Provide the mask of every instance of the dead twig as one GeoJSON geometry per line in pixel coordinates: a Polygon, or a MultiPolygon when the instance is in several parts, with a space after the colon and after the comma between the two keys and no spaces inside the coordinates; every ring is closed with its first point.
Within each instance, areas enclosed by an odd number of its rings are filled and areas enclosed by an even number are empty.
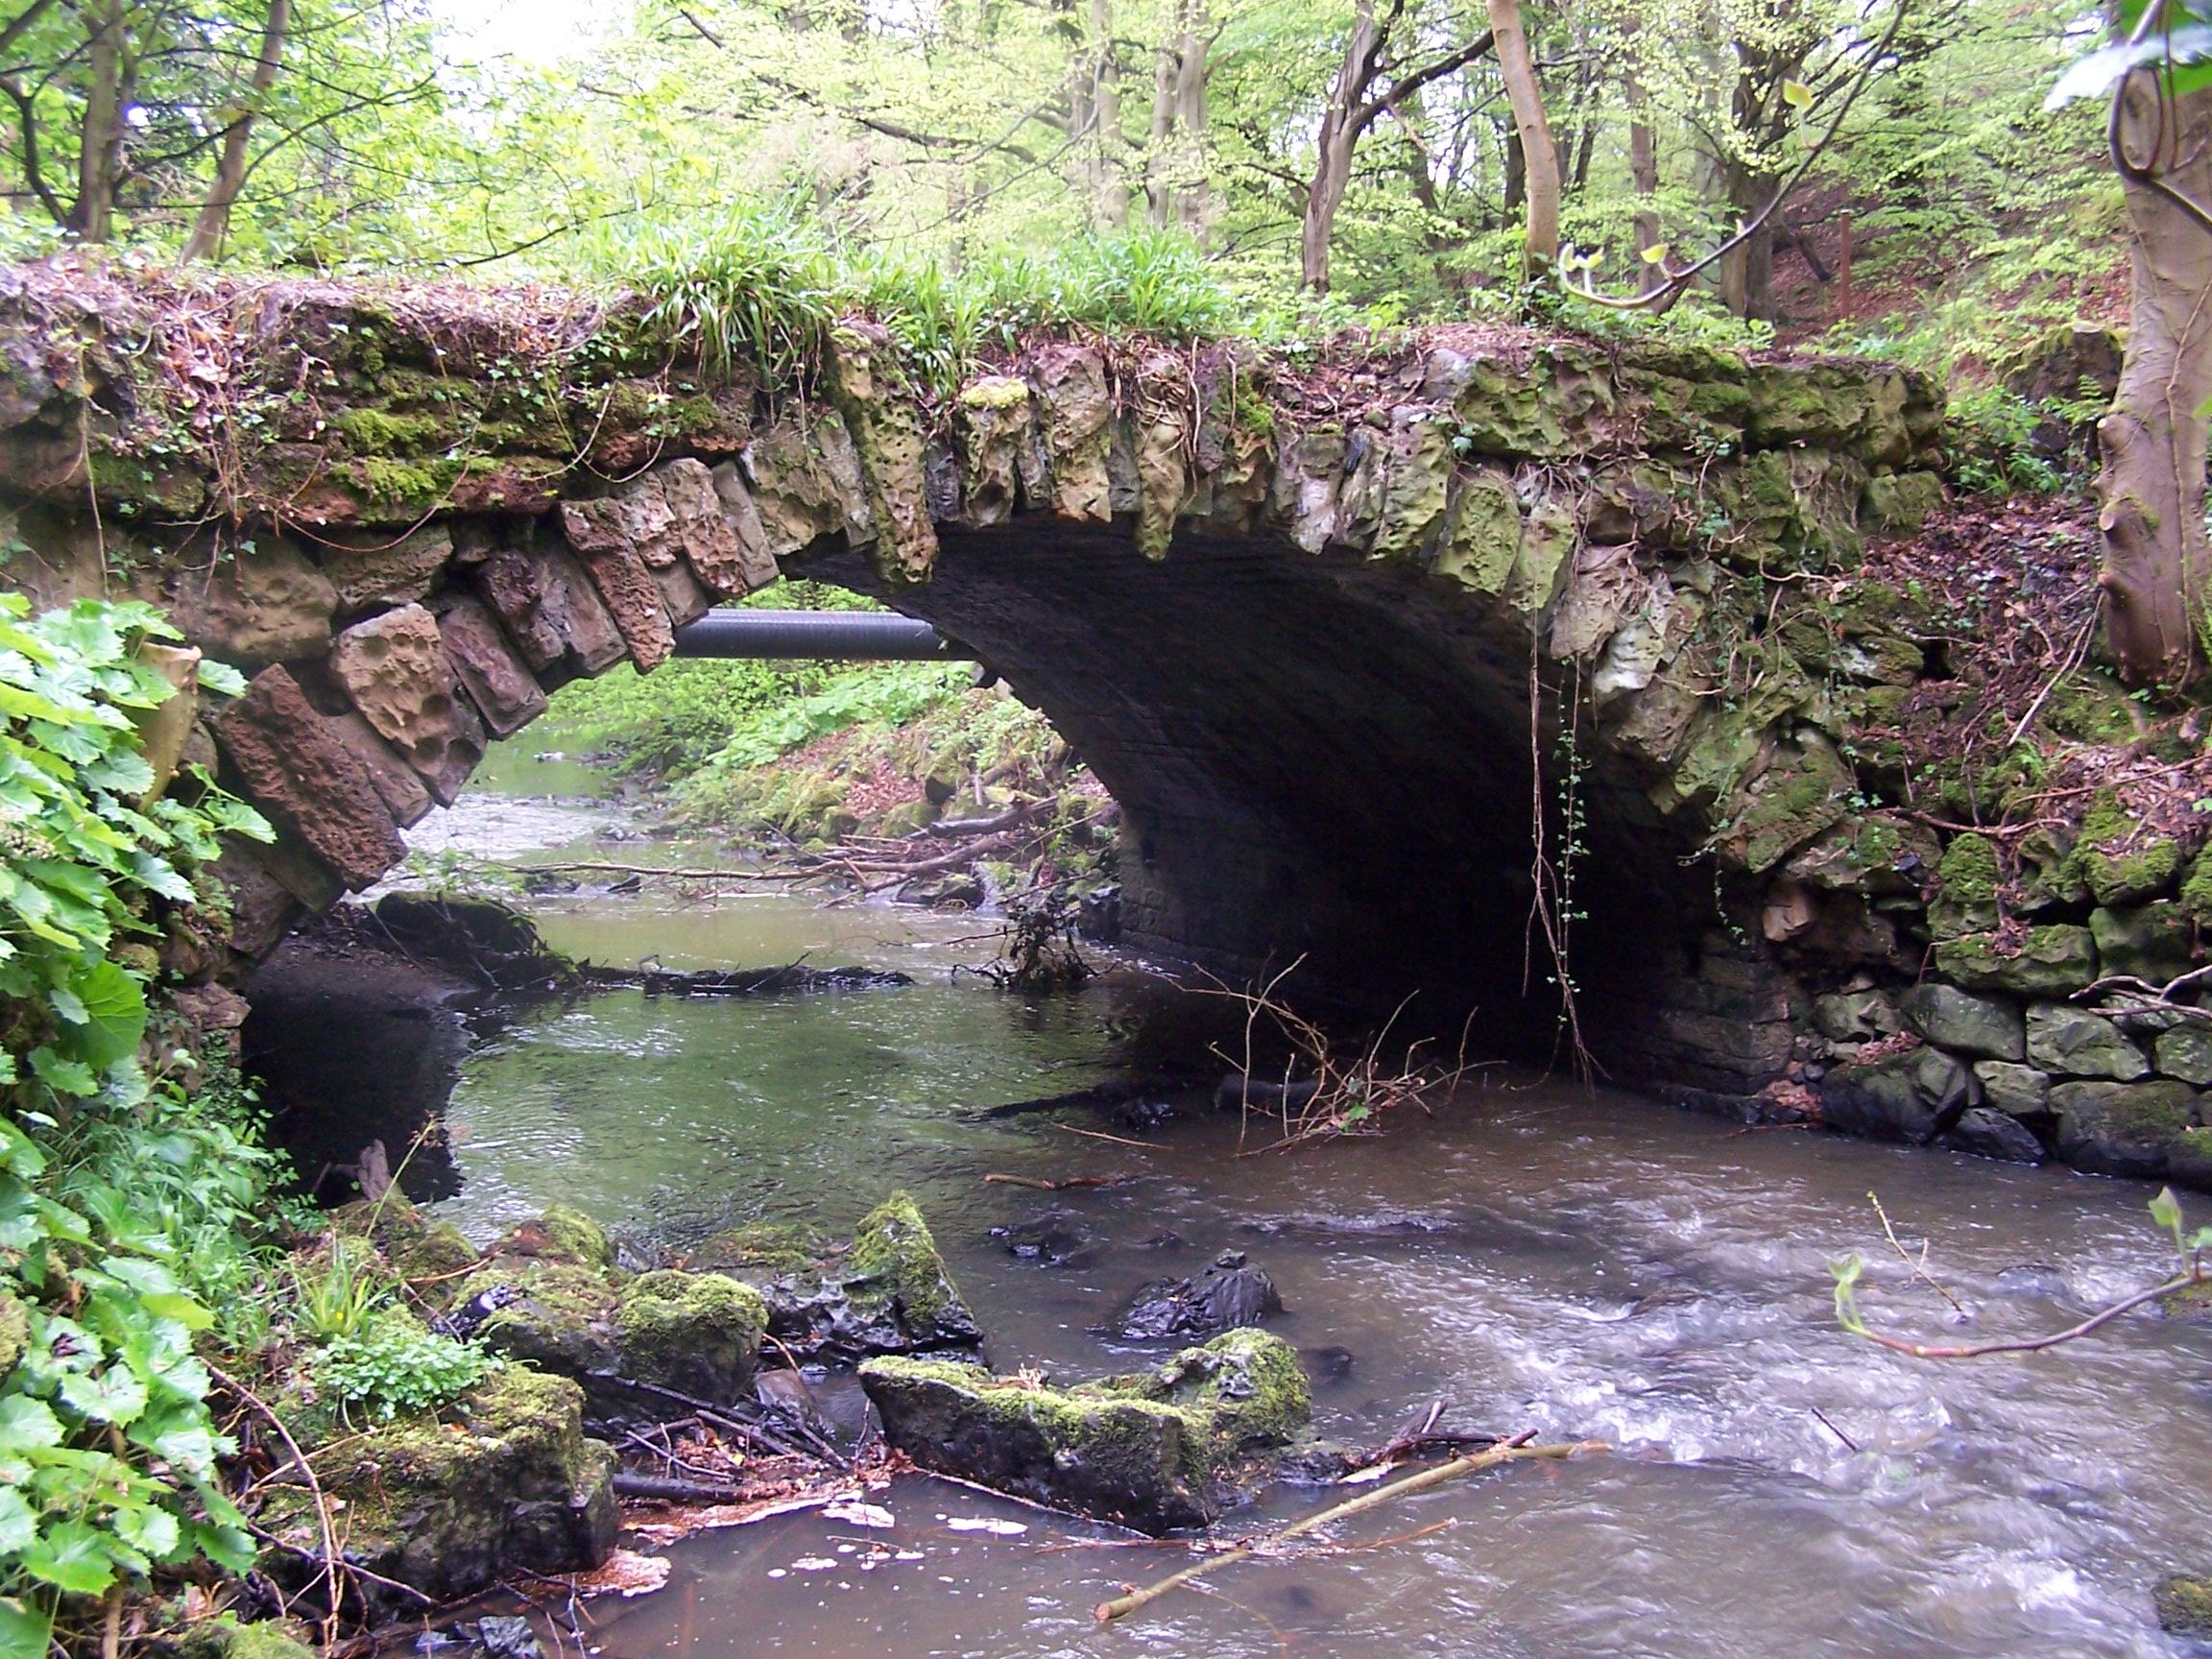
{"type": "Polygon", "coordinates": [[[340,1558],[328,1502],[308,1459],[278,1414],[242,1382],[211,1362],[206,1368],[209,1376],[248,1404],[270,1423],[299,1468],[314,1503],[323,1544],[323,1562],[328,1593],[328,1610],[323,1622],[324,1645],[335,1643],[341,1598],[340,1558]]]}
{"type": "Polygon", "coordinates": [[[1934,1278],[1927,1270],[1928,1241],[1924,1239],[1920,1262],[1915,1262],[1897,1238],[1878,1195],[1870,1190],[1867,1197],[1875,1210],[1889,1242],[1906,1264],[1911,1276],[1926,1284],[1947,1302],[1963,1321],[1969,1316],[1963,1305],[1934,1278]]]}
{"type": "Polygon", "coordinates": [[[1225,1565],[1275,1552],[1284,1545],[1324,1527],[1469,1474],[1511,1461],[1564,1458],[1581,1452],[1608,1450],[1600,1441],[1532,1446],[1532,1430],[1502,1444],[1450,1461],[1318,1512],[1261,1539],[1197,1562],[1148,1586],[1098,1604],[1094,1615],[1100,1626],[1138,1610],[1174,1589],[1187,1585],[1225,1565]]]}

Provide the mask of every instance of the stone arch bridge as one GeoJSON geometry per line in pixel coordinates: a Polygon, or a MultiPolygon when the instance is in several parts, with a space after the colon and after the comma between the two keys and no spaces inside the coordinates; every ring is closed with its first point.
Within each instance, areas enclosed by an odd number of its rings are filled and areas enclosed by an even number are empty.
{"type": "Polygon", "coordinates": [[[741,373],[713,381],[628,310],[559,296],[275,282],[192,285],[37,267],[0,282],[0,487],[17,548],[5,579],[46,603],[99,590],[160,602],[198,648],[252,677],[246,697],[174,723],[169,749],[212,762],[281,828],[277,845],[228,854],[238,952],[263,952],[297,915],[373,882],[402,854],[397,830],[459,791],[487,742],[525,727],[560,684],[625,661],[655,669],[683,622],[791,572],[869,590],[966,643],[1053,720],[1126,810],[1123,917],[1139,947],[1239,967],[1305,952],[1342,981],[1374,988],[1444,981],[1500,1008],[1522,1001],[1538,813],[1555,860],[1574,842],[1575,953],[1602,1055],[1622,1073],[1747,1094],[1782,1075],[1807,1007],[1789,952],[1835,966],[1904,959],[1884,895],[1917,890],[1933,840],[1902,820],[1853,814],[1844,722],[1923,673],[1923,645],[1877,606],[1828,623],[1810,643],[1773,626],[1788,582],[1850,566],[1864,535],[1911,527],[1939,496],[1937,389],[1900,368],[1464,327],[1283,359],[1243,348],[1043,339],[935,394],[909,386],[889,339],[864,323],[841,328],[802,390],[741,373]]]}

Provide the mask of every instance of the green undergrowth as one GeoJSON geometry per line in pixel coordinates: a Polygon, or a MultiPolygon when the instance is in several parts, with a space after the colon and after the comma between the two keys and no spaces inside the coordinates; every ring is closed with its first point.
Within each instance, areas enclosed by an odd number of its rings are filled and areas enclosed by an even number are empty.
{"type": "Polygon", "coordinates": [[[627,225],[585,245],[582,267],[645,298],[647,327],[694,345],[709,374],[728,374],[750,362],[775,381],[805,373],[820,364],[831,325],[842,316],[862,315],[882,324],[904,349],[921,380],[943,394],[955,388],[970,362],[986,348],[1012,349],[1025,330],[1073,328],[1183,339],[1218,335],[1232,327],[1232,298],[1187,236],[1154,229],[1073,238],[1045,252],[1013,246],[985,252],[955,273],[939,260],[842,244],[790,202],[742,204],[713,220],[627,225]]]}

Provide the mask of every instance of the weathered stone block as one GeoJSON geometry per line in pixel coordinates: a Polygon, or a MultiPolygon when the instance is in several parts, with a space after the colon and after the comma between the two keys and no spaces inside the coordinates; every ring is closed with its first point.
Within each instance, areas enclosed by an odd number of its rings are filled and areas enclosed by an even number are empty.
{"type": "Polygon", "coordinates": [[[440,804],[450,805],[483,753],[483,726],[463,697],[435,617],[420,605],[409,605],[358,623],[341,634],[331,653],[330,666],[361,713],[416,769],[440,804]]]}
{"type": "Polygon", "coordinates": [[[2089,925],[2098,949],[2102,972],[2107,975],[2131,975],[2159,986],[2189,971],[2194,960],[2198,926],[2177,902],[2162,900],[2124,909],[2100,906],[2091,912],[2089,925]]]}
{"type": "Polygon", "coordinates": [[[384,740],[359,712],[350,709],[338,715],[324,714],[325,723],[365,767],[376,790],[398,827],[403,829],[421,821],[434,805],[421,776],[384,740]]]}
{"type": "Polygon", "coordinates": [[[2212,1084],[2212,1029],[2200,1024],[2185,1024],[2162,1033],[2156,1038],[2154,1048],[2155,1067],[2159,1073],[2201,1087],[2212,1084]]]}
{"type": "Polygon", "coordinates": [[[165,584],[170,618],[188,639],[220,660],[250,669],[273,662],[316,656],[327,650],[339,595],[328,578],[290,539],[269,533],[253,539],[253,545],[224,552],[196,541],[181,552],[186,563],[165,584]]]}
{"type": "Polygon", "coordinates": [[[2049,1075],[2029,1066],[2001,1061],[1984,1060],[1974,1064],[1973,1072],[1982,1086],[1984,1101],[1989,1107],[2022,1117],[2036,1117],[2049,1111],[2049,1075]]]}
{"type": "Polygon", "coordinates": [[[447,608],[437,620],[448,659],[489,730],[497,737],[508,736],[545,711],[548,703],[534,675],[512,647],[491,613],[475,601],[463,600],[447,608]]]}
{"type": "Polygon", "coordinates": [[[984,528],[1009,520],[1019,501],[1021,452],[1034,425],[1029,386],[1019,376],[989,373],[970,382],[961,391],[953,416],[960,442],[963,523],[984,528]]]}
{"type": "Polygon", "coordinates": [[[1867,1064],[1840,1067],[1829,1072],[1820,1085],[1823,1121],[1835,1128],[1872,1139],[1924,1143],[1933,1139],[1970,1099],[1973,1082],[1963,1064],[1937,1048],[1922,1047],[1867,1064]]]}
{"type": "Polygon", "coordinates": [[[907,391],[894,340],[879,325],[848,320],[832,332],[826,383],[854,443],[871,511],[878,532],[872,557],[878,574],[887,582],[918,582],[927,578],[939,545],[929,511],[924,462],[925,438],[918,406],[907,391]]]}
{"type": "Polygon", "coordinates": [[[438,588],[454,551],[451,535],[446,526],[435,524],[417,529],[395,541],[389,536],[364,536],[357,533],[334,533],[323,553],[323,568],[336,589],[341,613],[351,615],[421,601],[438,588]]]}
{"type": "Polygon", "coordinates": [[[2098,975],[2093,939],[2087,927],[2059,924],[2030,928],[2014,951],[2004,949],[1997,934],[1975,934],[1936,943],[1936,970],[1949,979],[1969,989],[2005,991],[2023,996],[2067,994],[2085,987],[2098,975]]]}
{"type": "MultiPolygon", "coordinates": [[[[713,596],[741,596],[751,589],[734,516],[726,508],[715,478],[698,460],[684,457],[661,468],[657,474],[672,520],[675,539],[698,582],[713,596]]],[[[757,543],[760,533],[757,509],[751,514],[749,526],[757,543]]],[[[744,488],[733,465],[730,473],[740,491],[744,488]]]]}
{"type": "Polygon", "coordinates": [[[475,575],[480,593],[505,623],[511,639],[532,669],[550,680],[597,674],[627,656],[627,642],[580,564],[564,548],[542,546],[532,549],[502,549],[490,555],[475,575]]]}
{"type": "Polygon", "coordinates": [[[1065,518],[1101,522],[1112,519],[1108,456],[1112,409],[1103,361],[1096,351],[1085,346],[1056,344],[1040,348],[1031,357],[1029,367],[1042,416],[1041,423],[1053,484],[1053,511],[1065,518]]]}
{"type": "Polygon", "coordinates": [[[2134,818],[2113,790],[2102,790],[2085,816],[2074,858],[2099,905],[2112,907],[2137,904],[2168,891],[2180,872],[2182,859],[2179,844],[2134,818]]]}
{"type": "Polygon", "coordinates": [[[260,855],[267,849],[230,835],[213,872],[228,894],[231,919],[228,941],[231,949],[250,959],[256,959],[273,948],[284,935],[301,907],[292,892],[271,872],[260,855]]]}
{"type": "Polygon", "coordinates": [[[637,500],[602,499],[562,504],[562,519],[566,536],[619,630],[639,672],[649,672],[667,660],[673,650],[673,631],[658,586],[634,539],[633,522],[644,515],[643,505],[637,500]]]}
{"type": "Polygon", "coordinates": [[[351,889],[369,886],[404,856],[405,847],[366,766],[314,710],[290,674],[280,665],[263,670],[235,704],[212,723],[218,739],[249,794],[284,827],[291,830],[351,889]]]}
{"type": "Polygon", "coordinates": [[[1942,1144],[1950,1149],[2005,1162],[2032,1165],[2042,1164],[2049,1155],[2040,1139],[2015,1117],[1990,1107],[1969,1108],[1942,1138],[1942,1144]]]}
{"type": "Polygon", "coordinates": [[[1968,933],[1985,933],[1997,927],[2001,919],[1997,895],[2003,877],[1995,844],[1980,834],[1960,834],[1945,850],[1936,870],[1940,891],[1928,906],[1929,925],[1936,939],[1953,939],[1968,933]]]}
{"type": "Polygon", "coordinates": [[[2025,1057],[2025,1035],[2021,1011],[2008,1000],[1967,993],[1944,984],[1930,982],[1911,988],[1901,1000],[1900,1009],[1906,1025],[1928,1042],[1949,1049],[2003,1061],[2019,1061],[2025,1057]]]}
{"type": "Polygon", "coordinates": [[[1943,506],[1945,498],[1941,477],[1934,472],[1914,471],[1877,476],[1868,481],[1863,498],[1862,518],[1869,530],[1884,534],[1905,536],[1917,534],[1929,517],[1943,506]]]}
{"type": "Polygon", "coordinates": [[[720,586],[729,572],[719,566],[712,572],[701,571],[703,581],[732,595],[757,589],[779,581],[780,571],[774,553],[770,550],[761,516],[737,462],[724,462],[712,470],[711,479],[735,548],[736,572],[742,586],[724,589],[720,586]]]}
{"type": "Polygon", "coordinates": [[[2054,1086],[2050,1104],[2060,1115],[2056,1149],[2064,1163],[2085,1172],[2148,1179],[2162,1176],[2179,1134],[2196,1122],[2197,1093],[2179,1081],[2161,1080],[2142,1083],[2073,1082],[2054,1086]]]}
{"type": "Polygon", "coordinates": [[[2031,1006],[2026,1020],[2026,1058],[2034,1066],[2060,1076],[2102,1077],[2128,1082],[2150,1074],[2152,1068],[2139,1047],[2106,1019],[2067,1005],[2044,1003],[2031,1006]]]}
{"type": "Polygon", "coordinates": [[[1825,1036],[1836,1042],[1865,1042],[1887,1036],[1902,1028],[1899,1013],[1887,993],[1875,989],[1831,994],[1814,999],[1814,1025],[1825,1036]]]}

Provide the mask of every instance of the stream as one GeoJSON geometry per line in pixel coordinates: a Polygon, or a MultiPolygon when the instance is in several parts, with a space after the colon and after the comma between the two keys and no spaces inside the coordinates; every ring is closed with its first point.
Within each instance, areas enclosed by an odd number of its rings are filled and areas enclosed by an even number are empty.
{"type": "MultiPolygon", "coordinates": [[[[1088,1113],[982,1119],[976,1111],[1126,1076],[1176,998],[1147,974],[1115,971],[1081,994],[1028,1000],[950,970],[992,954],[988,920],[760,893],[689,906],[644,897],[568,895],[531,902],[553,945],[605,962],[752,968],[795,960],[902,969],[910,988],[697,1001],[622,991],[516,1011],[469,1051],[446,1114],[463,1190],[436,1207],[480,1241],[555,1200],[579,1205],[629,1239],[681,1245],[735,1221],[799,1218],[844,1230],[896,1187],[918,1199],[1002,1370],[1035,1364],[1064,1382],[1155,1362],[1094,1332],[1139,1284],[1242,1249],[1278,1283],[1287,1310],[1268,1325],[1306,1354],[1321,1434],[1378,1444],[1448,1399],[1454,1423],[1612,1443],[1613,1455],[1498,1471],[1426,1493],[1348,1524],[1337,1551],[1239,1565],[1095,1634],[1093,1604],[1182,1564],[1184,1554],[920,1477],[878,1496],[898,1524],[878,1531],[803,1512],[671,1545],[669,1587],[634,1600],[590,1603],[596,1650],[622,1659],[811,1655],[1311,1654],[1887,1656],[2171,1655],[2197,1650],[2157,1631],[2150,1589],[2168,1571],[2212,1569],[2212,1329],[2132,1315],[2094,1338],[2022,1358],[1939,1364],[1885,1352],[1838,1329],[1827,1262],[1859,1249],[1871,1261],[1863,1306],[1877,1325],[1958,1341],[1941,1299],[1911,1282],[1867,1202],[1878,1191],[1901,1238],[1973,1313],[1972,1337],[2053,1330],[2168,1270],[2172,1251],[2146,1216],[2147,1187],[1785,1129],[1752,1132],[1620,1094],[1485,1070],[1431,1117],[1398,1115],[1382,1136],[1239,1159],[1238,1120],[1190,1105],[1155,1131],[1088,1113]],[[985,1175],[1134,1177],[1113,1188],[1046,1192],[984,1182],[985,1175]],[[1050,1247],[1020,1256],[992,1231],[1043,1225],[1050,1247]],[[1142,1148],[1070,1134],[1061,1122],[1146,1140],[1142,1148]]],[[[472,798],[422,829],[465,846],[474,812],[504,855],[528,860],[604,816],[472,798]]],[[[1284,1486],[1222,1525],[1233,1535],[1315,1509],[1340,1494],[1284,1486]]]]}

